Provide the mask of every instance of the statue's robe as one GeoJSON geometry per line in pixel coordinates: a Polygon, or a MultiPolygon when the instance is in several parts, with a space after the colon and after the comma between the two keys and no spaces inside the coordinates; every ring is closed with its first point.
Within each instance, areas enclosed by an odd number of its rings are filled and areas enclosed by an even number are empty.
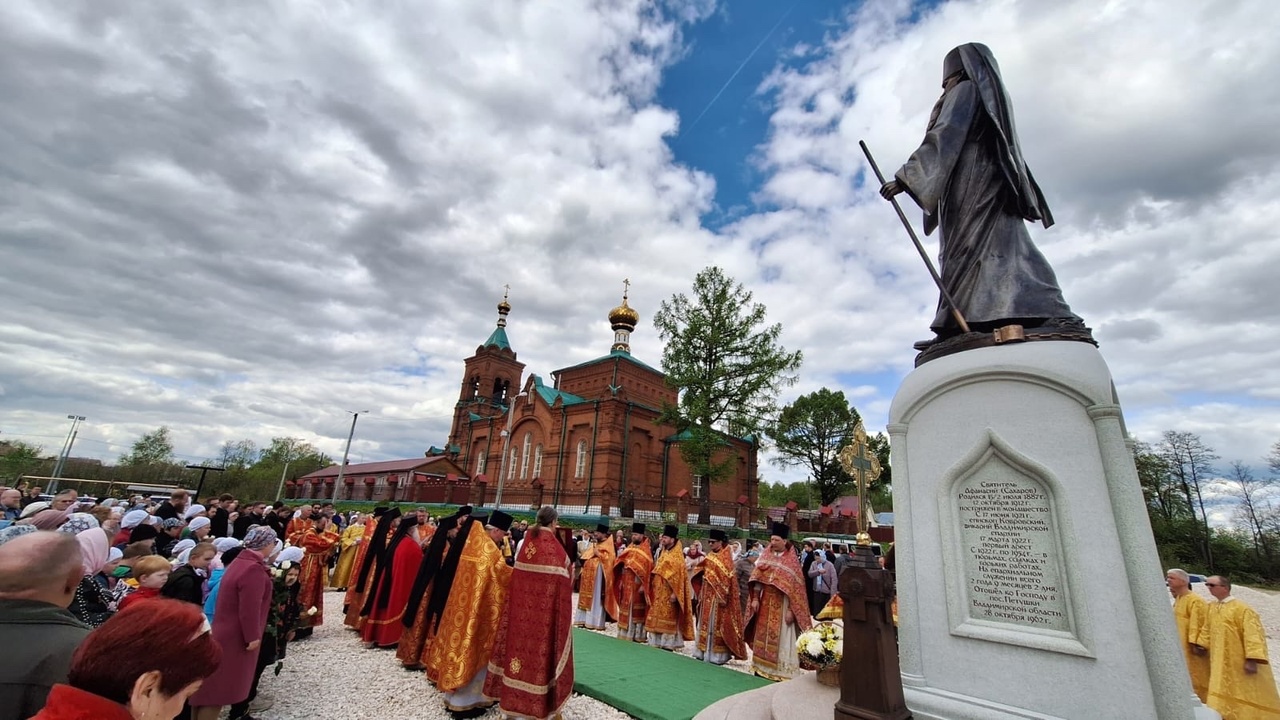
{"type": "Polygon", "coordinates": [[[498,700],[500,709],[509,717],[545,719],[556,717],[572,693],[574,674],[572,647],[572,564],[562,545],[552,532],[544,528],[535,528],[527,533],[517,555],[508,593],[507,609],[502,618],[484,686],[484,696],[498,700]]]}
{"type": "Polygon", "coordinates": [[[646,644],[645,624],[649,603],[648,592],[649,580],[653,567],[652,550],[646,538],[642,543],[630,545],[619,554],[614,573],[614,584],[615,603],[618,609],[618,637],[646,644]]]}
{"type": "Polygon", "coordinates": [[[1257,613],[1241,601],[1228,596],[1225,600],[1209,602],[1197,644],[1208,649],[1210,672],[1207,705],[1221,714],[1223,720],[1280,720],[1280,701],[1268,656],[1265,632],[1257,613]],[[1257,661],[1257,672],[1252,674],[1244,672],[1245,659],[1257,661]]]}
{"type": "Polygon", "coordinates": [[[574,625],[595,630],[604,630],[608,621],[617,618],[618,610],[613,590],[614,580],[614,568],[617,562],[617,556],[611,535],[603,541],[595,544],[584,554],[578,601],[574,619],[574,625]]]}
{"type": "MultiPolygon", "coordinates": [[[[894,176],[923,210],[926,234],[940,227],[939,272],[943,283],[968,323],[977,331],[1019,320],[1034,328],[1040,318],[1076,318],[1063,298],[1054,270],[1032,241],[1025,220],[1042,220],[1047,228],[1053,222],[1039,187],[1022,160],[1013,128],[1012,113],[993,61],[988,65],[970,56],[965,63],[970,76],[945,92],[921,145],[894,176]]],[[[942,337],[960,332],[945,300],[940,300],[931,328],[942,337]]]]}
{"type": "Polygon", "coordinates": [[[342,532],[339,544],[339,557],[329,581],[330,588],[344,589],[348,587],[356,559],[362,546],[366,528],[366,523],[353,523],[342,532]]]}
{"type": "Polygon", "coordinates": [[[758,560],[749,582],[749,592],[759,596],[759,606],[746,620],[745,635],[752,652],[753,673],[772,680],[785,680],[793,678],[800,672],[796,641],[797,635],[811,626],[804,580],[799,561],[795,553],[788,549],[781,553],[765,550],[758,560]],[[788,610],[793,616],[793,622],[786,622],[788,610]]]}
{"type": "Polygon", "coordinates": [[[743,614],[732,551],[726,546],[721,551],[707,554],[699,575],[702,579],[702,588],[698,609],[696,659],[719,665],[726,663],[732,657],[747,659],[743,614]]]}
{"type": "Polygon", "coordinates": [[[1206,702],[1210,676],[1209,658],[1205,655],[1193,653],[1193,645],[1197,645],[1207,612],[1207,603],[1204,598],[1189,590],[1174,602],[1173,611],[1178,629],[1179,637],[1194,692],[1202,702],[1206,702]]]}
{"type": "Polygon", "coordinates": [[[464,543],[446,605],[440,617],[437,633],[427,648],[426,675],[444,696],[446,708],[453,712],[465,712],[494,703],[483,695],[483,689],[499,626],[505,611],[512,568],[506,564],[501,551],[479,522],[469,522],[456,540],[464,543]]]}

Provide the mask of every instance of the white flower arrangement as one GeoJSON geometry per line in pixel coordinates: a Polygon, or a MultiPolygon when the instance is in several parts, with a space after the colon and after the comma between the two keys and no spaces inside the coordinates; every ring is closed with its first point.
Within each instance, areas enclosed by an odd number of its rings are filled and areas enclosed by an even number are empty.
{"type": "Polygon", "coordinates": [[[813,670],[839,665],[842,659],[843,649],[843,630],[840,625],[830,622],[821,622],[815,624],[811,629],[800,634],[797,638],[797,650],[801,666],[813,670]]]}

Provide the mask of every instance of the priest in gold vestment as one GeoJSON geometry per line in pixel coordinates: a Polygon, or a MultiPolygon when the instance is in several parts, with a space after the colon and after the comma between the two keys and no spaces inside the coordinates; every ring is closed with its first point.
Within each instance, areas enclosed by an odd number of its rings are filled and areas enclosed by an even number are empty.
{"type": "Polygon", "coordinates": [[[1207,705],[1221,714],[1223,720],[1280,720],[1280,701],[1269,661],[1265,633],[1257,612],[1230,595],[1232,584],[1223,576],[1211,576],[1205,583],[1214,598],[1208,605],[1205,620],[1196,644],[1207,650],[1210,662],[1210,676],[1207,705]]]}
{"type": "Polygon", "coordinates": [[[1202,703],[1206,701],[1210,675],[1209,658],[1197,647],[1207,610],[1207,604],[1205,600],[1190,589],[1190,577],[1184,570],[1177,568],[1166,571],[1167,586],[1174,599],[1173,612],[1175,616],[1181,646],[1190,677],[1193,690],[1202,703]]]}
{"type": "Polygon", "coordinates": [[[800,673],[796,637],[811,626],[804,577],[796,552],[788,539],[790,527],[774,522],[769,545],[761,555],[750,577],[748,588],[750,598],[747,609],[746,637],[751,647],[753,671],[756,675],[772,680],[788,680],[800,673]]]}
{"type": "Polygon", "coordinates": [[[374,511],[376,522],[372,533],[366,533],[367,541],[360,543],[359,553],[354,564],[353,576],[344,599],[345,625],[354,630],[360,630],[360,616],[365,600],[365,595],[375,573],[381,554],[385,553],[386,544],[392,530],[401,515],[399,509],[391,509],[379,508],[374,511]]]}
{"type": "MultiPolygon", "coordinates": [[[[498,544],[484,527],[496,520],[471,517],[460,527],[456,543],[449,553],[457,558],[457,568],[436,633],[427,650],[426,674],[444,696],[446,709],[453,713],[469,713],[493,705],[495,701],[484,696],[483,689],[498,629],[505,610],[512,568],[506,564],[498,544]]],[[[509,529],[510,518],[507,514],[506,522],[509,529]]]]}
{"type": "Polygon", "coordinates": [[[582,557],[583,561],[580,588],[574,619],[574,625],[594,630],[604,630],[608,621],[617,618],[618,612],[613,591],[614,571],[617,559],[612,537],[607,524],[599,523],[593,534],[594,542],[582,557]]]}
{"type": "Polygon", "coordinates": [[[435,629],[428,621],[429,598],[434,582],[443,569],[447,553],[457,534],[458,516],[442,517],[424,553],[422,563],[417,573],[403,619],[405,630],[397,647],[397,657],[405,668],[411,670],[424,670],[429,642],[434,636],[435,629]]]}
{"type": "Polygon", "coordinates": [[[732,551],[727,542],[727,535],[724,530],[712,529],[709,534],[709,551],[700,571],[703,580],[698,612],[695,658],[699,660],[723,666],[731,657],[745,659],[747,654],[744,636],[742,606],[739,600],[739,591],[732,551]]]}
{"type": "Polygon", "coordinates": [[[348,527],[342,532],[339,544],[339,558],[330,577],[329,587],[341,590],[346,590],[350,580],[357,555],[365,535],[367,521],[354,516],[348,527]]]}
{"type": "Polygon", "coordinates": [[[678,528],[673,525],[666,525],[659,539],[660,553],[650,576],[649,599],[650,603],[644,624],[649,644],[667,650],[678,651],[683,649],[685,640],[694,640],[693,593],[686,568],[682,543],[678,540],[678,528]]]}
{"type": "Polygon", "coordinates": [[[614,573],[614,586],[615,600],[618,610],[618,638],[631,640],[640,643],[646,643],[645,623],[649,604],[648,594],[650,578],[653,568],[652,550],[646,534],[647,529],[644,523],[634,523],[632,527],[632,542],[619,554],[614,573]]]}

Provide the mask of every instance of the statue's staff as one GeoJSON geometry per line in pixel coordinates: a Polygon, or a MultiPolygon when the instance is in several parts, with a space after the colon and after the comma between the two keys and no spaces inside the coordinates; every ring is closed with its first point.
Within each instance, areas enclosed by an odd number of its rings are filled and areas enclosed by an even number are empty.
{"type": "MultiPolygon", "coordinates": [[[[905,228],[938,287],[943,298],[950,308],[952,315],[963,332],[968,333],[970,329],[956,303],[944,285],[930,258],[923,247],[908,219],[895,198],[888,198],[905,228]]],[[[882,186],[886,182],[871,153],[865,142],[860,140],[859,144],[867,158],[875,175],[882,186]]]]}

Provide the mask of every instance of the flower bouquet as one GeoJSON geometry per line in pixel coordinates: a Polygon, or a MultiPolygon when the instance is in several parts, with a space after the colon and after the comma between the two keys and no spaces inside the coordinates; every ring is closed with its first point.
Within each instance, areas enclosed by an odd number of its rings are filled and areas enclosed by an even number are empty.
{"type": "Polygon", "coordinates": [[[843,630],[841,625],[831,622],[821,622],[815,624],[811,629],[800,634],[797,638],[797,652],[800,666],[804,669],[818,671],[818,679],[825,684],[838,684],[838,669],[842,660],[843,646],[843,630]]]}

